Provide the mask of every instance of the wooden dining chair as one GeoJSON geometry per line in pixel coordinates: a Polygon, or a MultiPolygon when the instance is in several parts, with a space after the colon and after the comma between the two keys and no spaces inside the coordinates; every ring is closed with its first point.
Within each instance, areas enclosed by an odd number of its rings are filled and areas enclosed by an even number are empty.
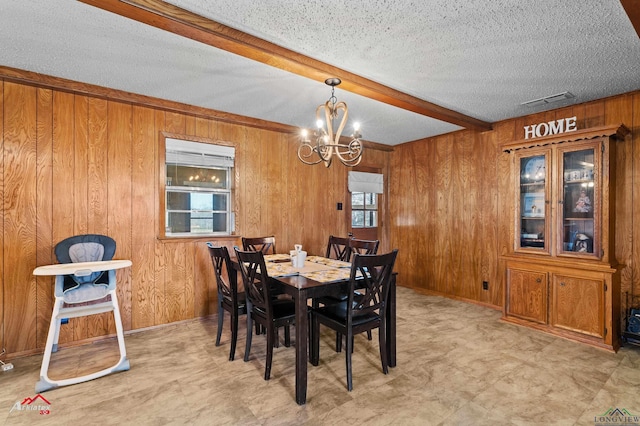
{"type": "MultiPolygon", "coordinates": [[[[274,236],[267,236],[265,237],[242,237],[242,243],[244,251],[260,251],[264,254],[276,254],[276,242],[274,236]]],[[[260,324],[256,323],[256,334],[262,334],[263,331],[260,324]]],[[[276,347],[278,347],[278,340],[275,341],[276,347]]]]}
{"type": "Polygon", "coordinates": [[[356,254],[365,254],[369,255],[372,254],[376,254],[379,246],[379,240],[370,240],[354,239],[350,239],[349,242],[350,254],[352,258],[356,254]]]}
{"type": "Polygon", "coordinates": [[[248,238],[242,237],[242,243],[244,251],[260,251],[264,254],[276,254],[276,242],[274,236],[268,236],[266,237],[256,237],[248,238]]]}
{"type": "Polygon", "coordinates": [[[386,347],[386,309],[393,270],[398,251],[397,248],[390,253],[379,255],[355,255],[352,261],[351,273],[348,287],[349,291],[347,300],[334,304],[312,309],[312,326],[311,361],[313,365],[317,365],[319,361],[319,346],[320,324],[327,326],[337,332],[346,336],[346,353],[347,389],[352,391],[352,358],[354,335],[378,328],[380,356],[384,375],[388,373],[388,363],[386,347]]]}
{"type": "Polygon", "coordinates": [[[335,259],[348,262],[351,256],[351,249],[349,245],[351,238],[349,237],[338,237],[330,235],[328,241],[325,258],[335,259]]]}
{"type": "MultiPolygon", "coordinates": [[[[376,254],[379,246],[379,240],[367,240],[350,238],[348,242],[349,246],[349,257],[346,259],[352,259],[355,254],[368,255],[376,254]]],[[[342,348],[342,335],[338,332],[336,335],[336,352],[341,352],[342,348]]],[[[337,297],[341,300],[345,300],[348,294],[342,294],[337,297]]],[[[368,340],[372,340],[372,335],[370,330],[366,332],[368,340]]]]}
{"type": "Polygon", "coordinates": [[[217,284],[218,306],[218,325],[216,341],[216,346],[219,346],[223,327],[224,317],[224,311],[229,312],[231,324],[231,344],[229,356],[229,361],[233,361],[235,356],[238,332],[238,324],[239,316],[246,314],[247,310],[246,303],[246,296],[244,291],[238,291],[238,288],[235,271],[232,272],[232,266],[227,247],[214,247],[211,243],[207,243],[215,274],[217,284]],[[227,279],[225,279],[225,268],[227,272],[227,279]]]}
{"type": "Polygon", "coordinates": [[[248,361],[252,342],[252,335],[253,321],[261,325],[266,330],[267,340],[266,359],[264,379],[269,381],[273,354],[273,350],[277,337],[277,328],[285,326],[285,346],[289,346],[290,336],[289,326],[295,323],[295,303],[289,299],[276,299],[271,288],[271,280],[268,275],[264,259],[264,254],[260,251],[241,251],[235,248],[236,255],[243,279],[247,298],[247,334],[244,361],[248,361]]]}
{"type": "MultiPolygon", "coordinates": [[[[349,262],[351,257],[351,253],[349,243],[352,237],[338,237],[330,235],[328,240],[325,258],[334,259],[342,261],[349,262]]],[[[339,302],[346,299],[346,294],[340,294],[342,295],[330,296],[324,296],[312,299],[312,307],[317,307],[322,304],[325,305],[339,302]]]]}

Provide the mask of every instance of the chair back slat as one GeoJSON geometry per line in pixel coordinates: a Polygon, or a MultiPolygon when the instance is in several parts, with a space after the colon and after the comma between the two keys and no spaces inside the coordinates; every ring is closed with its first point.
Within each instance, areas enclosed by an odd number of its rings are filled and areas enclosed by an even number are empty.
{"type": "Polygon", "coordinates": [[[347,305],[349,307],[347,320],[349,324],[354,317],[374,312],[382,315],[386,305],[394,266],[398,250],[396,249],[389,253],[380,255],[361,255],[356,253],[352,261],[352,266],[349,287],[350,287],[349,298],[347,305]]]}
{"type": "Polygon", "coordinates": [[[351,249],[349,245],[351,238],[347,237],[338,237],[330,235],[326,251],[326,255],[325,257],[339,260],[348,262],[351,256],[351,249]]]}
{"type": "Polygon", "coordinates": [[[370,240],[352,239],[349,241],[350,253],[351,258],[356,254],[364,255],[368,255],[377,254],[379,244],[379,240],[370,240]]]}
{"type": "Polygon", "coordinates": [[[275,236],[268,236],[266,237],[262,237],[248,238],[242,237],[243,251],[260,251],[264,254],[276,254],[275,236]]]}
{"type": "Polygon", "coordinates": [[[270,280],[267,271],[264,259],[264,254],[260,251],[241,251],[235,248],[237,258],[244,284],[245,290],[245,294],[254,307],[258,307],[267,313],[268,317],[271,317],[271,303],[267,303],[272,299],[272,294],[270,286],[270,280]]]}
{"type": "Polygon", "coordinates": [[[231,266],[231,262],[227,247],[224,246],[220,247],[214,247],[211,243],[207,243],[208,248],[216,278],[218,292],[219,296],[225,297],[230,299],[233,301],[237,300],[238,294],[238,288],[236,283],[226,280],[224,275],[225,267],[227,272],[231,266]]]}

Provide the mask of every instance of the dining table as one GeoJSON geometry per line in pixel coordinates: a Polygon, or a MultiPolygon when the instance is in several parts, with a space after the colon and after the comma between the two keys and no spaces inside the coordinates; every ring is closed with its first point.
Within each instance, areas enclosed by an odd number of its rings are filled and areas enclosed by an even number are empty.
{"type": "MultiPolygon", "coordinates": [[[[310,360],[308,343],[309,339],[309,307],[307,302],[311,299],[325,296],[336,295],[346,292],[349,281],[351,269],[351,263],[318,256],[308,256],[301,268],[293,268],[289,255],[281,254],[265,255],[265,263],[274,288],[292,297],[295,303],[295,371],[296,377],[295,386],[296,402],[300,405],[306,404],[307,386],[307,364],[310,360]]],[[[387,325],[386,330],[386,349],[389,367],[396,367],[396,274],[393,273],[385,311],[387,325]]]]}

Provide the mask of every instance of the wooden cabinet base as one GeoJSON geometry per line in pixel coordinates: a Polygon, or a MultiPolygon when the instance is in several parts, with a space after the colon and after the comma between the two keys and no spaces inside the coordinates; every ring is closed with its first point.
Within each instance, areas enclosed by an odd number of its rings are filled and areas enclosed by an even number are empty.
{"type": "Polygon", "coordinates": [[[526,256],[516,254],[502,257],[506,264],[506,282],[503,313],[503,321],[528,327],[554,335],[611,351],[617,351],[620,346],[620,299],[619,268],[602,262],[590,262],[572,258],[526,256]]]}
{"type": "Polygon", "coordinates": [[[606,344],[602,339],[571,331],[560,329],[549,325],[532,322],[509,316],[502,316],[501,321],[533,329],[552,335],[570,340],[576,342],[592,346],[612,352],[617,352],[620,346],[619,342],[615,344],[606,344]]]}

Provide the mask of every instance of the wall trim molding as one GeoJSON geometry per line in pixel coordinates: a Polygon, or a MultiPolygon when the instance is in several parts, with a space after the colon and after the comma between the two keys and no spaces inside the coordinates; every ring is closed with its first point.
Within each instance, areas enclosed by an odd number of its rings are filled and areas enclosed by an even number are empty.
{"type": "MultiPolygon", "coordinates": [[[[272,131],[288,134],[296,138],[301,128],[285,124],[236,114],[182,103],[95,85],[13,68],[0,65],[0,79],[7,81],[50,89],[97,98],[157,109],[168,112],[185,114],[207,119],[211,119],[226,123],[272,131]]],[[[366,148],[389,152],[394,150],[392,146],[369,141],[362,141],[366,148]]]]}

